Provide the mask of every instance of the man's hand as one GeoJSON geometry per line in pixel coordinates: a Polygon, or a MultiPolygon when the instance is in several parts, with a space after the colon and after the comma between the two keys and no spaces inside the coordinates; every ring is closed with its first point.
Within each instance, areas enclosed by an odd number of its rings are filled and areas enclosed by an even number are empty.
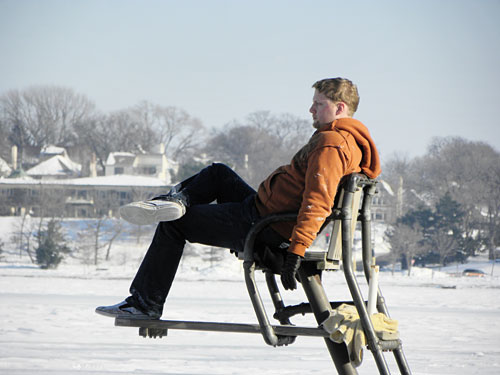
{"type": "Polygon", "coordinates": [[[300,256],[290,252],[288,252],[286,256],[285,262],[282,269],[281,276],[281,280],[283,287],[287,290],[293,290],[297,288],[296,278],[295,278],[297,270],[300,266],[302,258],[300,256]]]}

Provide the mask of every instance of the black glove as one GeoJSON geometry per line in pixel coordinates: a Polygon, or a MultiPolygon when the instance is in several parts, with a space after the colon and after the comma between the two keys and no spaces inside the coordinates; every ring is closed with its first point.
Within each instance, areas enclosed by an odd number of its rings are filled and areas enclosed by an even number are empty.
{"type": "Polygon", "coordinates": [[[288,252],[282,269],[281,276],[281,280],[283,287],[287,290],[293,290],[297,288],[296,277],[295,279],[296,273],[300,266],[302,258],[300,256],[290,252],[288,252]]]}

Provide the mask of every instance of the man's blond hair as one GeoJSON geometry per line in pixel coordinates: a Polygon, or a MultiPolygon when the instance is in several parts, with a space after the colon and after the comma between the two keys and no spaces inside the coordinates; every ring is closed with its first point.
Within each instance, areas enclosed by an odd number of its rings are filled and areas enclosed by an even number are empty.
{"type": "Polygon", "coordinates": [[[336,78],[330,78],[319,80],[311,86],[331,100],[336,103],[339,102],[344,102],[349,108],[348,115],[351,116],[355,113],[358,107],[360,98],[358,93],[357,86],[347,79],[338,77],[336,78]]]}

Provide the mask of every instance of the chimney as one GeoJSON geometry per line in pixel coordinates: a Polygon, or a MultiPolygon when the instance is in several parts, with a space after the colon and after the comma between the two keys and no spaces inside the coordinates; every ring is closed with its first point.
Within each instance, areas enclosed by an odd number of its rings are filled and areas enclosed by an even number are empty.
{"type": "Polygon", "coordinates": [[[96,157],[95,153],[93,153],[91,159],[89,167],[89,171],[90,177],[97,177],[97,164],[96,157]]]}
{"type": "Polygon", "coordinates": [[[18,149],[16,145],[13,145],[11,149],[11,158],[12,168],[14,171],[17,170],[17,161],[18,149]]]}

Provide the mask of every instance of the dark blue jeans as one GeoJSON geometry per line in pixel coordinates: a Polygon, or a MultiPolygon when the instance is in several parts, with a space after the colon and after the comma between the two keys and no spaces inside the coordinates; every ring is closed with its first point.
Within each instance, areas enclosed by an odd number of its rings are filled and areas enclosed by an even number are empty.
{"type": "MultiPolygon", "coordinates": [[[[131,285],[130,290],[131,296],[126,300],[131,304],[153,316],[161,316],[164,304],[178,268],[186,241],[242,251],[246,235],[252,225],[259,217],[254,201],[256,192],[228,167],[222,164],[213,164],[201,171],[196,175],[182,182],[182,188],[189,200],[189,206],[184,216],[177,220],[170,222],[159,222],[153,240],[131,285]]],[[[284,240],[279,237],[278,242],[284,240]]]]}

